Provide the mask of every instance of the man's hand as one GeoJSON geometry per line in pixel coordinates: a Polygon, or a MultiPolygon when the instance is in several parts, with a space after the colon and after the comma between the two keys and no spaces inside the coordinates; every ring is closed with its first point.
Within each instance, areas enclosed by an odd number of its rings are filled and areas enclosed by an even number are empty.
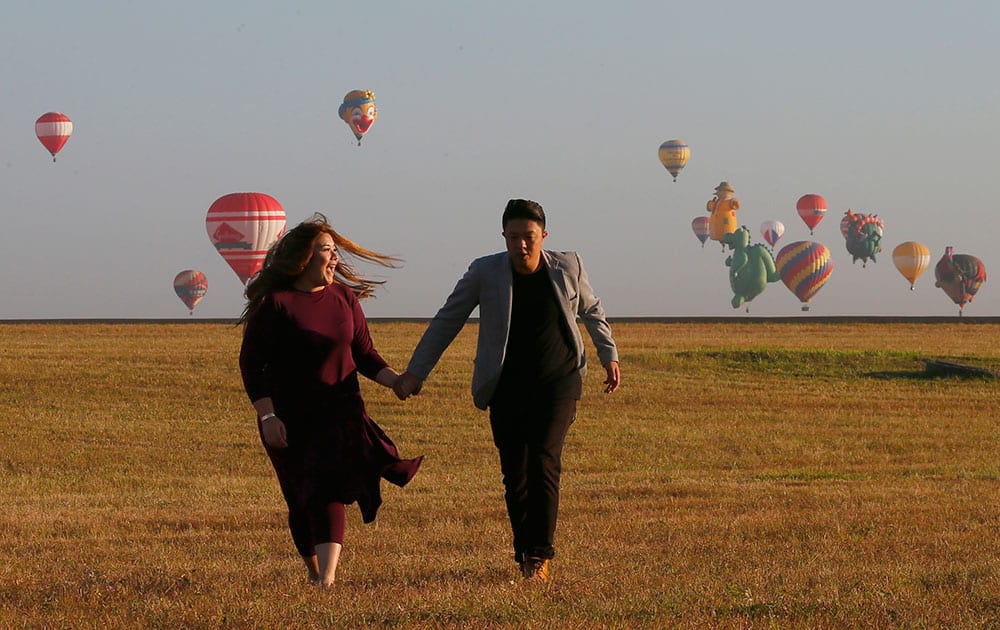
{"type": "Polygon", "coordinates": [[[393,386],[393,389],[397,397],[401,400],[405,400],[412,395],[417,395],[422,388],[423,380],[407,371],[400,375],[393,386]]]}
{"type": "Polygon", "coordinates": [[[607,377],[604,383],[606,386],[604,392],[610,394],[617,390],[621,382],[619,363],[618,361],[612,361],[604,366],[607,373],[607,377]]]}

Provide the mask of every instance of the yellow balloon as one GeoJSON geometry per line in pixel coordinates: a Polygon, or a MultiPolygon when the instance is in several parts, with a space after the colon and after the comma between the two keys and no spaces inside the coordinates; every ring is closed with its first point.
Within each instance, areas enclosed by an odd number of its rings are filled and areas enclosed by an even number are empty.
{"type": "Polygon", "coordinates": [[[671,174],[675,182],[677,176],[687,163],[690,156],[690,150],[686,142],[676,139],[665,141],[660,145],[658,155],[661,163],[671,174]]]}
{"type": "Polygon", "coordinates": [[[733,196],[734,190],[727,181],[723,181],[715,189],[716,193],[715,197],[707,202],[706,207],[710,214],[709,235],[712,240],[722,242],[725,235],[736,231],[737,227],[736,211],[740,208],[739,200],[733,196]]]}
{"type": "Polygon", "coordinates": [[[898,270],[910,283],[912,291],[915,283],[922,273],[926,270],[930,263],[930,250],[926,245],[913,241],[908,241],[900,244],[893,250],[893,262],[898,270]]]}

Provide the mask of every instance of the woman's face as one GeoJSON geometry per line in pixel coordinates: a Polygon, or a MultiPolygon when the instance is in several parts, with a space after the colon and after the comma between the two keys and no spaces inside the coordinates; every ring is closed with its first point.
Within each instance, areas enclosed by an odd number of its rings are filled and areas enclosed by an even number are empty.
{"type": "Polygon", "coordinates": [[[328,233],[322,232],[314,244],[311,258],[296,284],[300,288],[308,290],[317,290],[333,283],[336,266],[339,261],[338,251],[333,239],[328,233]]]}

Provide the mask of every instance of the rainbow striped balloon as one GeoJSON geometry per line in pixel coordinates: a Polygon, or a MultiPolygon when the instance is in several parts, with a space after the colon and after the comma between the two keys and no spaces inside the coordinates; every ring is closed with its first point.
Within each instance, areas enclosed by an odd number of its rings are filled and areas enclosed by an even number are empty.
{"type": "MultiPolygon", "coordinates": [[[[830,250],[821,243],[806,241],[798,241],[785,246],[778,252],[775,262],[777,270],[783,282],[803,303],[807,303],[825,283],[832,273],[833,263],[830,250]]],[[[801,309],[808,310],[808,304],[801,309]]]]}

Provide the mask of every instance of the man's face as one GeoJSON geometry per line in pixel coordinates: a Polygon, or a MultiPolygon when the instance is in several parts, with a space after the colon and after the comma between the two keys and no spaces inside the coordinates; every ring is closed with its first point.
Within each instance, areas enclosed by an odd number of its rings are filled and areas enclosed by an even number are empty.
{"type": "Polygon", "coordinates": [[[543,243],[547,233],[539,222],[529,219],[512,219],[507,222],[503,232],[507,249],[515,270],[520,273],[533,273],[539,268],[543,243]]]}

